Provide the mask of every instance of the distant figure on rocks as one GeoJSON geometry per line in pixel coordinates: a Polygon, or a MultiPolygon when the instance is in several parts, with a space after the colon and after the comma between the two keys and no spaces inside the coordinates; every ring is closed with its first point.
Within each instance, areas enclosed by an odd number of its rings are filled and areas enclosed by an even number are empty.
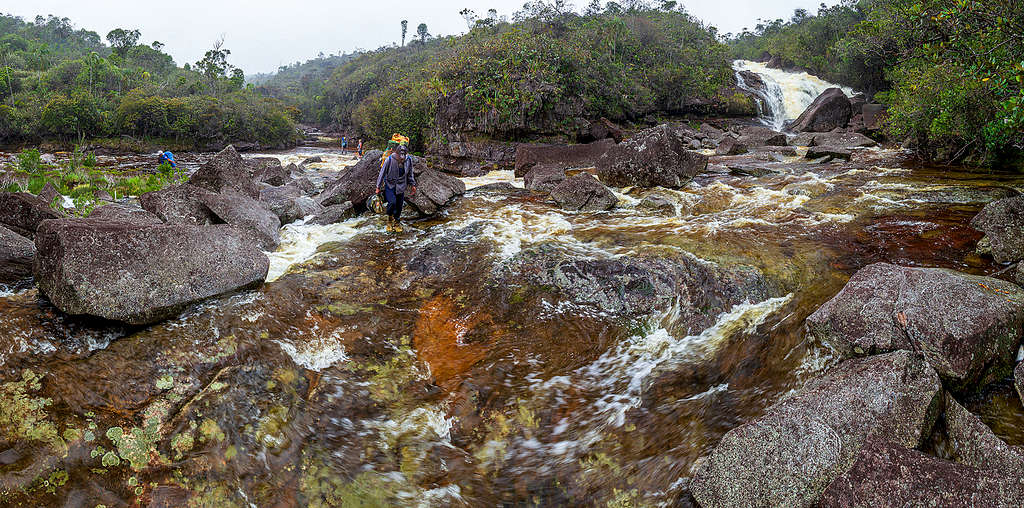
{"type": "Polygon", "coordinates": [[[345,154],[347,153],[347,138],[343,135],[341,142],[342,149],[342,153],[345,154]]]}
{"type": "Polygon", "coordinates": [[[170,164],[172,168],[177,168],[173,153],[169,151],[164,151],[162,150],[158,152],[158,165],[162,164],[166,162],[170,164]]]}
{"type": "Polygon", "coordinates": [[[416,184],[413,166],[413,158],[408,155],[408,149],[406,144],[401,144],[384,160],[376,184],[376,193],[380,195],[383,183],[384,197],[387,203],[386,212],[387,216],[386,231],[400,233],[404,231],[400,222],[406,187],[411,187],[410,195],[416,195],[416,184]]]}
{"type": "Polygon", "coordinates": [[[357,150],[358,156],[361,158],[363,155],[363,142],[361,138],[358,141],[357,150]]]}

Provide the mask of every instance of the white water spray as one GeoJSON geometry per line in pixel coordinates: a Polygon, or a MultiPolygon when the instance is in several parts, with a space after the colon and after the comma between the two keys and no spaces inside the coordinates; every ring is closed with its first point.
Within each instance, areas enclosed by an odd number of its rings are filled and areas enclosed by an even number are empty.
{"type": "Polygon", "coordinates": [[[796,119],[819,95],[829,88],[839,88],[850,97],[855,93],[852,89],[831,83],[804,72],[789,72],[777,69],[770,69],[763,63],[741,60],[733,61],[733,66],[739,87],[754,94],[758,98],[760,118],[762,123],[779,131],[783,130],[786,122],[796,119]],[[765,90],[756,89],[742,79],[741,71],[750,71],[759,75],[765,85],[765,90]]]}

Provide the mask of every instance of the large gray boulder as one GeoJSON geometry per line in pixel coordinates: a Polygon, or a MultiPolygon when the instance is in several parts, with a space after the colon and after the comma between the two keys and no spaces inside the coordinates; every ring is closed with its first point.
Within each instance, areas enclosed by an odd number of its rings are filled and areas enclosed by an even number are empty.
{"type": "Polygon", "coordinates": [[[959,463],[981,469],[997,470],[1024,478],[1024,453],[1010,446],[994,434],[992,430],[978,418],[957,402],[951,394],[947,393],[945,399],[944,423],[947,441],[954,460],[959,463]]]}
{"type": "Polygon", "coordinates": [[[301,189],[293,185],[266,188],[260,191],[260,200],[267,209],[277,216],[282,225],[289,224],[308,215],[319,213],[324,207],[318,203],[307,197],[301,189]]]}
{"type": "Polygon", "coordinates": [[[748,147],[771,146],[788,146],[788,137],[784,134],[766,127],[758,126],[746,126],[739,129],[739,136],[737,140],[739,143],[748,147]]]}
{"type": "Polygon", "coordinates": [[[88,217],[89,219],[128,223],[149,224],[159,224],[163,223],[160,217],[144,209],[115,203],[95,207],[88,217]]]}
{"type": "Polygon", "coordinates": [[[324,208],[308,221],[308,224],[321,225],[328,225],[344,221],[355,216],[354,205],[350,202],[346,202],[338,205],[332,205],[324,208]]]}
{"type": "Polygon", "coordinates": [[[0,283],[12,283],[30,277],[32,273],[32,265],[36,252],[34,242],[0,225],[0,283]]]}
{"type": "Polygon", "coordinates": [[[769,408],[762,416],[728,432],[710,455],[699,467],[690,485],[694,497],[703,508],[745,507],[812,507],[829,484],[849,470],[869,435],[879,436],[906,448],[915,448],[928,436],[941,406],[942,386],[934,371],[912,352],[899,351],[887,354],[845,361],[808,383],[800,391],[769,408]]]}
{"type": "Polygon", "coordinates": [[[639,132],[630,139],[612,147],[597,161],[596,168],[601,181],[609,185],[620,187],[630,186],[679,188],[691,181],[696,174],[707,168],[708,157],[699,153],[688,150],[688,143],[682,130],[665,124],[639,132]]]}
{"type": "Polygon", "coordinates": [[[598,211],[609,210],[617,204],[618,198],[606,187],[588,173],[579,173],[563,181],[551,190],[550,197],[563,209],[575,211],[598,211]]]}
{"type": "Polygon", "coordinates": [[[256,157],[243,160],[249,172],[250,179],[254,182],[263,182],[266,175],[270,173],[280,172],[282,169],[282,164],[281,160],[275,157],[256,157]]]}
{"type": "Polygon", "coordinates": [[[202,198],[214,192],[186,183],[147,193],[140,196],[139,201],[143,209],[159,217],[162,221],[172,224],[182,224],[203,225],[212,224],[215,218],[208,208],[202,203],[202,198]]]}
{"type": "Polygon", "coordinates": [[[422,216],[434,215],[458,196],[465,194],[466,190],[465,183],[458,178],[432,169],[426,169],[416,172],[417,192],[411,195],[408,189],[405,195],[406,202],[422,216]]]}
{"type": "Polygon", "coordinates": [[[215,215],[220,219],[218,222],[229,224],[249,233],[258,246],[265,251],[275,251],[280,244],[280,234],[281,222],[276,215],[265,208],[257,201],[231,190],[222,193],[205,195],[201,199],[203,204],[215,215]]]}
{"type": "Polygon", "coordinates": [[[1024,324],[1024,289],[1011,283],[987,277],[973,276],[945,269],[901,267],[878,262],[858,271],[838,294],[807,318],[806,325],[810,336],[834,348],[845,357],[886,352],[901,349],[920,351],[951,390],[958,392],[976,388],[1007,375],[1012,367],[1024,324]]]}
{"type": "Polygon", "coordinates": [[[586,168],[595,166],[598,159],[617,143],[611,139],[603,139],[591,143],[571,145],[520,145],[516,148],[514,172],[517,178],[523,177],[532,169],[537,166],[556,167],[562,169],[586,168]]]}
{"type": "Polygon", "coordinates": [[[829,132],[824,133],[806,133],[798,135],[794,140],[794,144],[799,144],[803,146],[828,146],[842,148],[864,148],[877,146],[878,143],[870,138],[859,133],[829,132]],[[797,143],[796,141],[802,141],[807,139],[808,142],[797,143]]]}
{"type": "Polygon", "coordinates": [[[383,152],[379,150],[369,150],[359,162],[350,167],[335,180],[327,184],[324,190],[316,199],[324,207],[349,202],[363,204],[375,191],[377,178],[381,168],[383,152]]]}
{"type": "Polygon", "coordinates": [[[63,217],[63,213],[51,208],[47,202],[37,196],[27,193],[14,193],[0,192],[0,224],[20,235],[32,239],[40,223],[45,220],[63,217]]]}
{"type": "Polygon", "coordinates": [[[1024,196],[1017,196],[992,202],[985,206],[971,221],[971,225],[974,229],[984,232],[991,245],[992,256],[997,262],[1004,263],[1014,262],[1024,258],[1024,196]]]}
{"type": "Polygon", "coordinates": [[[1014,372],[1015,387],[1022,401],[1024,401],[1024,362],[1020,362],[1017,366],[1014,372]]]}
{"type": "Polygon", "coordinates": [[[715,149],[715,154],[721,156],[726,156],[741,155],[748,152],[747,146],[731,136],[725,136],[715,149]]]}
{"type": "Polygon", "coordinates": [[[853,108],[850,100],[840,88],[829,88],[816,98],[812,103],[792,124],[791,129],[798,132],[828,132],[834,129],[845,127],[848,123],[853,113],[853,108]]]}
{"type": "Polygon", "coordinates": [[[230,189],[234,190],[253,199],[259,199],[259,190],[252,176],[252,171],[233,146],[229,145],[215,156],[190,177],[188,183],[201,188],[217,193],[230,189]]]}
{"type": "Polygon", "coordinates": [[[972,467],[927,455],[919,451],[876,437],[861,449],[856,461],[847,473],[835,480],[823,494],[820,504],[822,508],[972,507],[1017,508],[1024,505],[1024,477],[1002,471],[972,467]]]}
{"type": "Polygon", "coordinates": [[[524,176],[524,184],[526,189],[544,192],[549,192],[566,179],[565,169],[555,166],[535,166],[524,176]]]}
{"type": "Polygon", "coordinates": [[[229,225],[200,226],[192,225],[145,225],[83,219],[60,219],[43,222],[34,241],[38,251],[34,271],[39,288],[57,308],[71,315],[88,315],[138,325],[152,323],[175,315],[188,305],[210,297],[260,284],[266,279],[270,261],[241,230],[229,225]]]}
{"type": "Polygon", "coordinates": [[[812,146],[807,148],[806,159],[817,159],[823,157],[829,157],[835,159],[851,160],[852,156],[852,152],[848,149],[831,146],[812,146]]]}

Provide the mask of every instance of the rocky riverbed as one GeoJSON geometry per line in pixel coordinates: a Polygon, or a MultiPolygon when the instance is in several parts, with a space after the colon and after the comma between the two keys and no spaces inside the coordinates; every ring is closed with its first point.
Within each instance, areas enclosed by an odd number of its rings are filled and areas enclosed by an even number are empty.
{"type": "Polygon", "coordinates": [[[753,124],[700,126],[668,125],[634,133],[619,145],[527,149],[506,169],[456,179],[435,159],[417,165],[421,196],[413,199],[405,235],[387,235],[379,218],[363,211],[381,153],[370,151],[362,161],[321,147],[266,154],[188,154],[189,182],[134,200],[103,206],[89,219],[62,218],[28,198],[6,196],[4,246],[0,300],[0,495],[11,506],[328,506],[373,505],[851,506],[979,499],[1019,506],[1024,419],[1019,354],[1024,294],[1004,264],[1024,257],[1007,234],[1024,176],[917,165],[899,150],[879,148],[850,132],[789,136],[753,124]],[[106,263],[90,267],[86,254],[106,263]]]}

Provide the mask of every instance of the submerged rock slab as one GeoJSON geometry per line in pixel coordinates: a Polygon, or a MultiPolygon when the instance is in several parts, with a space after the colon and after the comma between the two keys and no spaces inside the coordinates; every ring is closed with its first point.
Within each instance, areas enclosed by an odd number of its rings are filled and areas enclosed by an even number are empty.
{"type": "Polygon", "coordinates": [[[0,283],[14,282],[31,276],[33,259],[36,253],[35,245],[32,241],[0,225],[0,283]]]}
{"type": "Polygon", "coordinates": [[[824,508],[836,507],[849,508],[857,507],[874,508],[919,506],[941,506],[945,507],[978,506],[1008,508],[1024,506],[1024,477],[1000,471],[980,469],[937,458],[876,437],[861,450],[852,468],[830,485],[822,497],[820,506],[824,508]]]}
{"type": "Polygon", "coordinates": [[[878,263],[861,269],[835,297],[809,316],[806,323],[809,335],[834,348],[844,356],[882,353],[899,349],[920,351],[952,391],[960,391],[986,384],[1008,374],[1020,343],[1024,324],[1024,290],[1014,284],[988,277],[973,276],[945,269],[901,267],[885,263],[878,263]]]}
{"type": "Polygon", "coordinates": [[[555,166],[536,166],[524,176],[524,184],[526,189],[544,192],[550,192],[562,182],[566,179],[565,169],[555,166]]]}
{"type": "Polygon", "coordinates": [[[186,306],[210,297],[259,284],[266,278],[270,262],[265,254],[255,247],[245,233],[231,226],[147,225],[76,219],[62,219],[43,222],[36,239],[37,256],[34,271],[40,290],[63,312],[74,315],[88,315],[138,325],[152,323],[175,315],[186,306]]]}
{"type": "Polygon", "coordinates": [[[639,132],[630,139],[612,147],[598,160],[596,164],[598,175],[603,183],[618,187],[634,186],[679,188],[691,181],[696,174],[706,169],[708,162],[708,156],[688,150],[689,146],[683,131],[666,124],[639,132]]]}
{"type": "Polygon", "coordinates": [[[984,232],[990,242],[992,256],[997,262],[1008,263],[1024,259],[1024,196],[1018,196],[992,202],[985,206],[971,222],[971,226],[975,229],[984,232]]]}
{"type": "Polygon", "coordinates": [[[944,423],[947,440],[954,454],[954,460],[959,463],[981,469],[989,469],[996,470],[1019,477],[1024,477],[1024,452],[1011,447],[994,434],[992,430],[978,418],[957,402],[951,394],[947,393],[945,399],[944,423]]]}
{"type": "Polygon", "coordinates": [[[924,361],[906,350],[882,355],[845,361],[810,382],[796,394],[770,407],[764,415],[727,433],[711,454],[701,465],[691,483],[693,495],[703,508],[745,507],[812,506],[830,484],[849,469],[869,436],[879,436],[907,448],[917,447],[929,433],[941,403],[942,387],[936,374],[924,361]]]}

